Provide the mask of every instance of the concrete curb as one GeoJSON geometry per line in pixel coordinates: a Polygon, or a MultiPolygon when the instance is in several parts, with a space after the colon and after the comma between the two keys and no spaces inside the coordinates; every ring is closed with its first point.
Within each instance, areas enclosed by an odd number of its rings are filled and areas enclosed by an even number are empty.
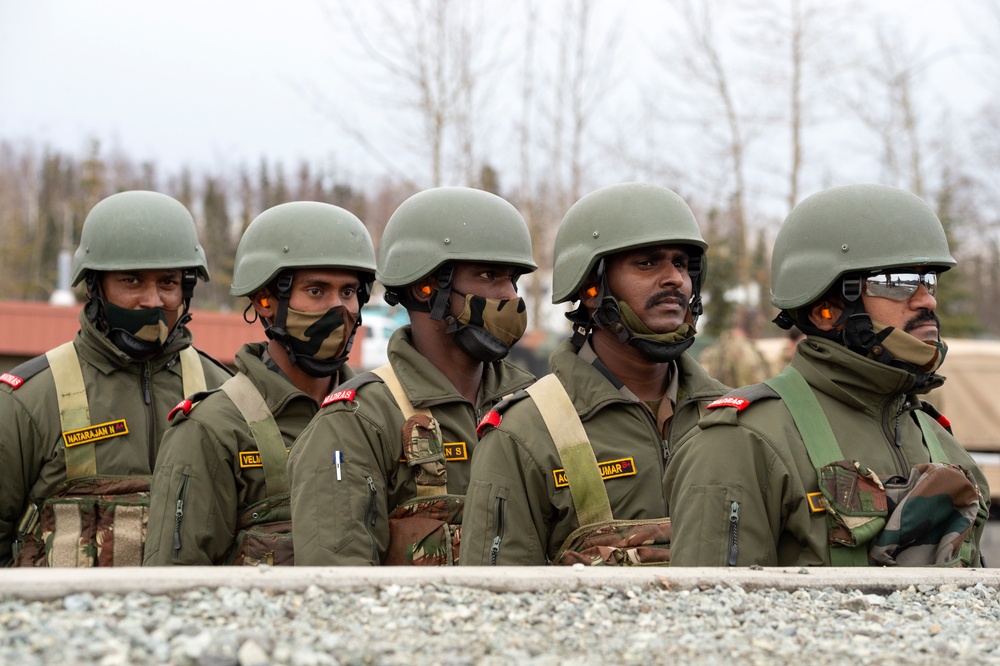
{"type": "Polygon", "coordinates": [[[78,593],[123,595],[136,591],[156,595],[177,595],[194,588],[258,589],[275,593],[302,591],[313,585],[328,591],[360,591],[391,586],[458,586],[502,592],[522,592],[603,588],[656,588],[674,591],[711,588],[718,585],[737,586],[747,590],[771,589],[784,590],[835,588],[841,590],[856,589],[867,593],[886,594],[913,586],[924,589],[946,585],[964,588],[979,584],[1000,589],[1000,569],[848,568],[731,568],[585,568],[581,566],[562,568],[536,567],[456,568],[261,567],[257,568],[230,567],[63,569],[0,569],[0,598],[27,600],[51,600],[78,593]]]}

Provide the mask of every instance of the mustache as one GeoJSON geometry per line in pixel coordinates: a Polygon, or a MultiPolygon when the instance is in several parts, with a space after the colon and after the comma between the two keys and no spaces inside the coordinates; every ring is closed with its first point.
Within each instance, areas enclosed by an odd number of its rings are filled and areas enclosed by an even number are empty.
{"type": "Polygon", "coordinates": [[[905,323],[903,330],[908,333],[921,324],[928,322],[934,323],[940,331],[940,324],[939,319],[933,311],[928,310],[924,310],[905,323]]]}
{"type": "Polygon", "coordinates": [[[652,308],[661,303],[671,299],[678,300],[686,306],[689,304],[689,297],[678,289],[670,289],[655,293],[646,300],[645,307],[648,309],[652,308]]]}

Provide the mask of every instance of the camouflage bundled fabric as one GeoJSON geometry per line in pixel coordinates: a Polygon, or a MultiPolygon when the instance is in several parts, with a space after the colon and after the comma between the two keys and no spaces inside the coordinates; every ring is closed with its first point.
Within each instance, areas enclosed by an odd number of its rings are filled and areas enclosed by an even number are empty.
{"type": "Polygon", "coordinates": [[[827,465],[820,470],[819,480],[823,505],[827,511],[830,542],[851,546],[867,543],[883,529],[888,512],[886,494],[882,482],[875,473],[855,462],[843,460],[827,465]]]}
{"type": "Polygon", "coordinates": [[[286,493],[267,498],[246,508],[240,518],[238,531],[231,554],[225,559],[228,564],[239,566],[278,565],[294,565],[294,558],[290,503],[290,494],[286,493]]]}
{"type": "Polygon", "coordinates": [[[884,484],[888,498],[889,514],[885,527],[875,540],[869,552],[870,559],[873,564],[904,566],[971,566],[968,553],[963,553],[963,547],[972,532],[980,512],[981,498],[976,481],[968,471],[958,466],[944,463],[927,463],[914,466],[908,478],[896,477],[886,480],[884,484]]]}
{"type": "Polygon", "coordinates": [[[830,542],[852,547],[867,546],[869,564],[886,566],[971,566],[971,547],[966,547],[978,519],[985,520],[986,510],[974,477],[962,467],[945,463],[922,463],[913,467],[908,478],[898,477],[879,478],[875,473],[856,462],[838,461],[820,469],[821,504],[827,511],[830,542]]]}
{"type": "Polygon", "coordinates": [[[459,559],[461,525],[465,501],[464,495],[442,495],[435,497],[414,499],[401,505],[389,514],[389,545],[383,564],[388,565],[446,566],[458,565],[459,559]]]}
{"type": "Polygon", "coordinates": [[[94,476],[67,482],[51,497],[45,500],[38,514],[38,520],[27,526],[14,565],[19,566],[86,567],[102,566],[141,566],[148,520],[150,477],[134,477],[94,476]]]}
{"type": "Polygon", "coordinates": [[[670,560],[671,523],[669,517],[655,520],[616,520],[580,527],[569,536],[552,563],[558,565],[582,564],[592,566],[668,565],[670,560]]]}
{"type": "Polygon", "coordinates": [[[443,440],[437,420],[425,414],[414,414],[402,425],[402,437],[403,451],[407,464],[414,469],[414,479],[418,489],[418,496],[432,493],[437,495],[436,489],[427,487],[447,487],[447,475],[443,440]]]}

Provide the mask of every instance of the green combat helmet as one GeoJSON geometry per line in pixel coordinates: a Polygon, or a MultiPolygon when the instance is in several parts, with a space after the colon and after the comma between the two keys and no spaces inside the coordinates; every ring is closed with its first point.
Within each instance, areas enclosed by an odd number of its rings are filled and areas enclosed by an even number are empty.
{"type": "Polygon", "coordinates": [[[874,358],[887,363],[892,361],[874,328],[860,297],[865,276],[895,268],[912,268],[943,272],[955,265],[942,225],[933,210],[918,196],[895,187],[872,184],[859,184],[833,188],[810,196],[795,206],[780,228],[773,247],[771,303],[781,311],[774,322],[787,330],[794,324],[807,333],[836,341],[863,355],[870,355],[875,350],[874,358]],[[842,331],[823,331],[812,325],[801,311],[832,291],[844,299],[843,313],[834,325],[845,325],[842,331]]]}
{"type": "Polygon", "coordinates": [[[582,198],[569,209],[559,227],[554,244],[553,303],[575,302],[589,275],[598,276],[598,307],[591,315],[583,304],[566,316],[574,323],[574,345],[581,346],[593,325],[613,331],[622,343],[631,345],[657,363],[675,359],[694,342],[695,324],[702,311],[701,289],[707,269],[705,254],[707,247],[693,213],[684,200],[669,188],[645,183],[623,183],[602,188],[582,198]],[[605,273],[605,258],[610,255],[638,248],[664,244],[687,246],[690,255],[689,268],[692,284],[688,314],[690,321],[673,333],[656,334],[649,330],[634,316],[623,315],[623,308],[631,309],[610,290],[605,273]]]}
{"type": "MultiPolygon", "coordinates": [[[[488,331],[478,322],[460,322],[449,312],[454,262],[476,262],[511,266],[525,273],[537,270],[532,255],[530,236],[522,216],[510,203],[498,196],[478,189],[455,187],[441,187],[417,193],[403,202],[389,219],[379,246],[377,278],[386,289],[385,299],[391,306],[401,302],[407,309],[429,312],[432,319],[446,321],[449,333],[454,333],[456,344],[473,357],[486,362],[498,361],[508,353],[510,346],[488,331]],[[421,279],[435,275],[437,286],[428,306],[413,299],[406,288],[421,279]]],[[[519,298],[518,307],[524,309],[519,298]]]]}
{"type": "MultiPolygon", "coordinates": [[[[72,282],[74,286],[86,279],[89,297],[85,310],[89,319],[101,330],[106,332],[114,344],[135,358],[157,353],[179,333],[190,319],[190,302],[197,279],[209,280],[206,257],[199,241],[192,216],[181,203],[166,195],[150,191],[127,191],[107,197],[94,206],[84,221],[80,243],[73,257],[72,282]],[[137,338],[127,325],[123,328],[108,322],[107,316],[110,305],[106,302],[98,275],[107,271],[161,270],[182,269],[183,312],[167,339],[154,341],[137,338]]],[[[155,308],[148,315],[156,318],[155,308]]]]}
{"type": "Polygon", "coordinates": [[[231,295],[251,297],[263,287],[269,287],[278,297],[277,310],[273,321],[263,321],[266,334],[285,348],[291,362],[313,376],[331,376],[342,366],[351,348],[356,331],[361,322],[360,312],[336,346],[339,353],[330,358],[318,358],[316,346],[342,327],[346,328],[345,319],[353,319],[355,314],[342,312],[342,307],[335,308],[318,319],[315,328],[307,329],[313,340],[302,340],[289,331],[288,319],[290,295],[295,268],[330,268],[356,271],[361,284],[357,294],[360,307],[369,301],[376,266],[373,243],[365,226],[356,216],[344,209],[321,202],[302,201],[281,204],[264,211],[254,219],[244,232],[236,251],[231,295]]]}

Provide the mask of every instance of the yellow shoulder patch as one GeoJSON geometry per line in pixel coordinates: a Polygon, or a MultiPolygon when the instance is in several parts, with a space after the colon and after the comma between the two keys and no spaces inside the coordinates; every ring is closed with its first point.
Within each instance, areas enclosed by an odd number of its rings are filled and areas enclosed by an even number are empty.
{"type": "MultiPolygon", "coordinates": [[[[603,480],[606,481],[610,479],[635,476],[637,473],[633,457],[628,457],[609,461],[598,462],[599,469],[603,480]]],[[[564,469],[557,469],[552,472],[556,488],[568,487],[569,483],[564,469]]]]}
{"type": "Polygon", "coordinates": [[[129,431],[125,418],[117,420],[89,426],[69,431],[65,431],[62,433],[66,448],[90,442],[94,442],[111,438],[127,435],[129,431]]]}

